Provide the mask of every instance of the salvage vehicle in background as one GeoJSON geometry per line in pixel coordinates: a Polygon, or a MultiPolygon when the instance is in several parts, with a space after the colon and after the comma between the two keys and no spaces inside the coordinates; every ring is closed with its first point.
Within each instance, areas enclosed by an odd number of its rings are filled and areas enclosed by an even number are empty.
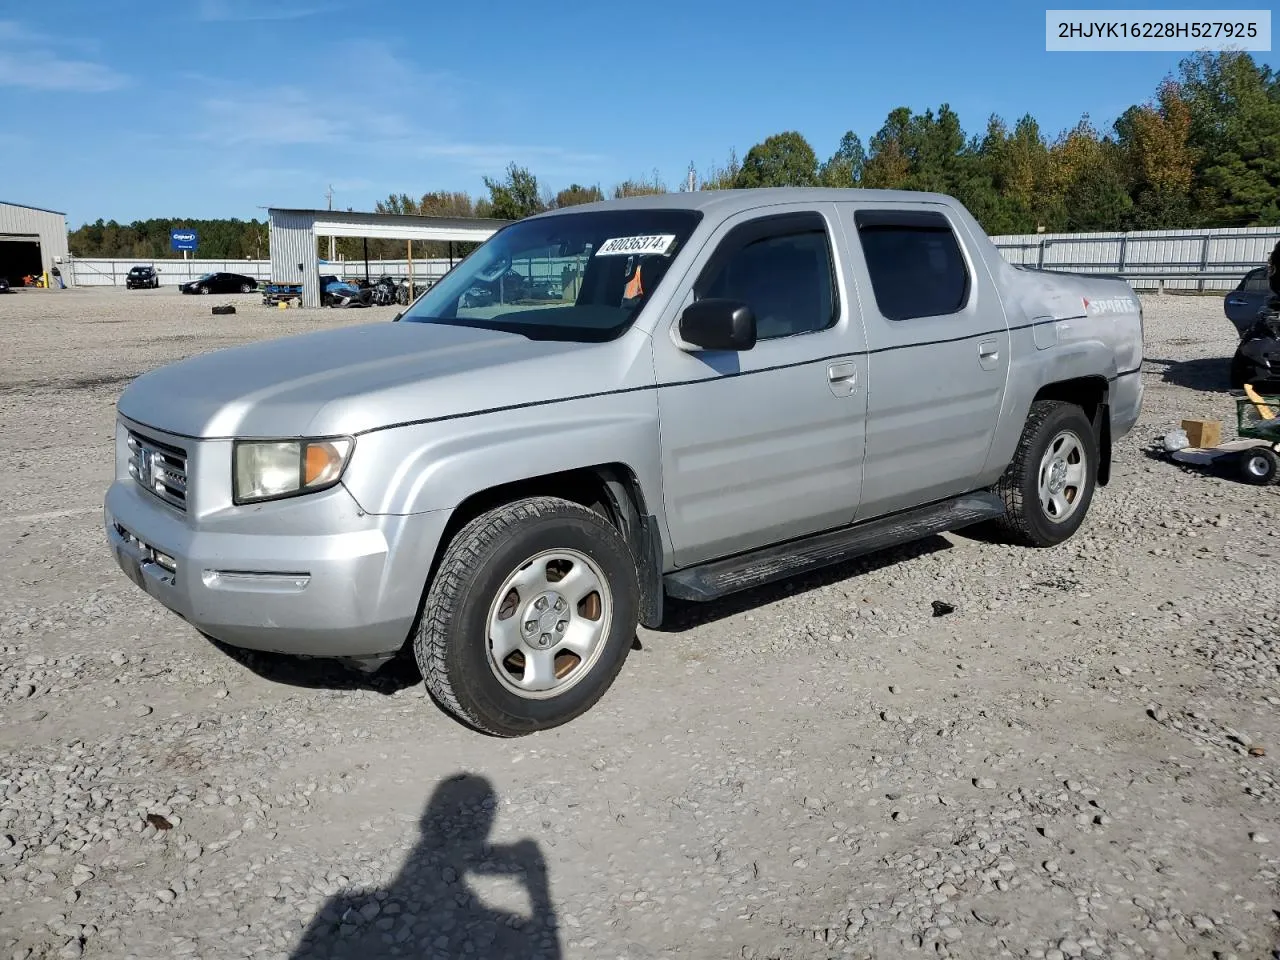
{"type": "Polygon", "coordinates": [[[701,602],[920,538],[985,522],[1014,543],[1050,548],[1073,537],[1110,470],[1112,444],[1134,427],[1142,404],[1143,319],[1138,297],[1124,281],[1010,266],[962,204],[944,195],[896,191],[757,189],[637,197],[578,206],[523,219],[499,231],[390,323],[349,326],[199,355],[138,377],[118,399],[115,481],[105,495],[104,531],[125,574],[208,636],[238,647],[346,659],[370,669],[410,645],[435,702],[476,729],[510,737],[565,723],[596,704],[621,670],[639,625],[658,626],[668,597],[701,602]],[[556,300],[535,292],[533,277],[563,277],[556,300]]]}
{"type": "Polygon", "coordinates": [[[206,274],[179,287],[182,294],[219,294],[236,292],[243,293],[251,293],[255,291],[258,283],[255,278],[233,273],[216,272],[206,274]]]}
{"type": "Polygon", "coordinates": [[[1240,282],[1224,299],[1224,312],[1240,334],[1240,341],[1231,361],[1229,378],[1231,389],[1239,390],[1246,384],[1259,384],[1273,390],[1280,381],[1280,314],[1268,281],[1268,268],[1264,266],[1249,271],[1240,282]]]}
{"type": "Polygon", "coordinates": [[[126,276],[126,289],[139,289],[146,288],[157,289],[160,285],[158,273],[153,266],[134,266],[126,276]]]}
{"type": "Polygon", "coordinates": [[[1242,337],[1256,325],[1259,313],[1266,304],[1272,293],[1268,283],[1267,267],[1263,266],[1247,272],[1236,287],[1224,297],[1224,312],[1242,337]]]}
{"type": "Polygon", "coordinates": [[[321,304],[328,307],[367,307],[373,302],[374,290],[372,285],[366,287],[357,282],[342,279],[335,275],[324,275],[320,276],[321,304]]]}
{"type": "Polygon", "coordinates": [[[1264,307],[1256,313],[1252,323],[1244,331],[1230,364],[1230,386],[1234,389],[1240,389],[1246,384],[1272,384],[1280,382],[1280,311],[1264,307]]]}

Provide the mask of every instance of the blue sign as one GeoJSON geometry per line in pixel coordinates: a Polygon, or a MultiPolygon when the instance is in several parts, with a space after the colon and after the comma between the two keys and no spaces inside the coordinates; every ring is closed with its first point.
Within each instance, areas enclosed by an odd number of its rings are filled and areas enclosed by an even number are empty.
{"type": "Polygon", "coordinates": [[[171,229],[171,246],[174,251],[193,251],[197,248],[198,238],[197,233],[193,230],[171,229]]]}

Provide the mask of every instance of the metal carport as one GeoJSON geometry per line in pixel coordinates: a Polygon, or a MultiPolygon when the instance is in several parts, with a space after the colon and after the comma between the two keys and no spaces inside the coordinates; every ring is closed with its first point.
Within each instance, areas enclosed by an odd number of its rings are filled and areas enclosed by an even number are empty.
{"type": "Polygon", "coordinates": [[[334,237],[430,241],[483,242],[511,221],[494,219],[417,216],[324,210],[269,208],[269,244],[271,259],[272,282],[281,283],[303,283],[303,307],[320,307],[318,237],[334,237]]]}

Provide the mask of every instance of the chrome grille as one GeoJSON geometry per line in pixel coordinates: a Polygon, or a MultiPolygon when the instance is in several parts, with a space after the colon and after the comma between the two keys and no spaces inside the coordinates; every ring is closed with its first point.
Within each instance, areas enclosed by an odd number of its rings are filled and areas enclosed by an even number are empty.
{"type": "Polygon", "coordinates": [[[162,500],[180,510],[186,511],[188,494],[187,455],[183,449],[162,443],[130,430],[126,439],[129,453],[128,466],[130,475],[143,487],[162,500]]]}

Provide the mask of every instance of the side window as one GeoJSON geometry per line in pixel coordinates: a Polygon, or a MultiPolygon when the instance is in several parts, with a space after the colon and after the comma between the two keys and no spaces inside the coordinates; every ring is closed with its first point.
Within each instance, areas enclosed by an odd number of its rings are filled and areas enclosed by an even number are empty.
{"type": "Polygon", "coordinates": [[[1246,292],[1253,293],[1264,293],[1269,291],[1268,281],[1266,268],[1258,268],[1246,274],[1244,281],[1241,285],[1241,289],[1246,292]]]}
{"type": "Polygon", "coordinates": [[[694,287],[696,299],[723,298],[746,302],[756,316],[758,340],[772,339],[819,331],[832,326],[838,318],[835,296],[834,263],[824,218],[815,213],[769,217],[742,225],[727,235],[694,287]]]}
{"type": "Polygon", "coordinates": [[[945,217],[933,212],[859,210],[854,216],[878,308],[887,319],[900,320],[953,314],[964,308],[968,301],[971,284],[967,266],[954,233],[945,217]]]}

